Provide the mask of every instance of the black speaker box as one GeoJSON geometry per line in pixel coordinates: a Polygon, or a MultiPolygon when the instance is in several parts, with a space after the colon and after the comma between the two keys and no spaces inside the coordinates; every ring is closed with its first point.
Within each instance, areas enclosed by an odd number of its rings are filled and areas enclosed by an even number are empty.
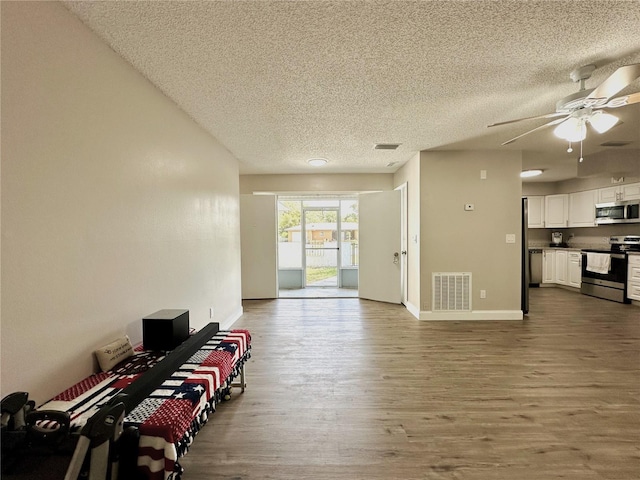
{"type": "Polygon", "coordinates": [[[143,345],[146,350],[166,351],[174,349],[189,337],[189,311],[180,309],[164,309],[142,318],[143,336],[143,345]]]}

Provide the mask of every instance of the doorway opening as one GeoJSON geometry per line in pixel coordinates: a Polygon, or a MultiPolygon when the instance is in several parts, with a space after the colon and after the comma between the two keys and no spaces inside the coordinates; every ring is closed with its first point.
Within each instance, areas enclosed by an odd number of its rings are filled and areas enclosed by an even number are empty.
{"type": "Polygon", "coordinates": [[[358,211],[358,197],[352,196],[304,197],[279,196],[277,201],[278,209],[278,280],[279,298],[293,298],[358,297],[358,248],[359,244],[358,211]]]}

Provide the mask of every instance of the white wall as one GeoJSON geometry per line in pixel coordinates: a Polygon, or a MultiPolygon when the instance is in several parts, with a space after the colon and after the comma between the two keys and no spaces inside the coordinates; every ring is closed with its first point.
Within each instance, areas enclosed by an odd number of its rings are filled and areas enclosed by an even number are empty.
{"type": "Polygon", "coordinates": [[[256,192],[295,193],[315,193],[319,192],[330,193],[378,191],[393,190],[393,174],[319,174],[299,175],[292,174],[286,175],[240,175],[240,194],[250,194],[256,192]]]}
{"type": "Polygon", "coordinates": [[[421,243],[420,255],[421,263],[421,290],[422,310],[431,310],[432,272],[471,272],[473,276],[472,283],[472,305],[474,311],[491,311],[507,317],[520,311],[521,205],[521,156],[519,152],[496,151],[437,151],[421,153],[421,203],[420,207],[421,243]],[[510,245],[505,242],[506,234],[516,234],[516,243],[510,245]],[[472,211],[464,211],[464,203],[472,203],[476,208],[472,211]],[[478,292],[482,289],[487,291],[487,297],[481,300],[478,292]],[[487,179],[481,179],[481,170],[487,170],[487,179]]]}
{"type": "Polygon", "coordinates": [[[2,270],[1,274],[2,298],[2,394],[25,389],[38,404],[94,371],[93,350],[126,332],[135,343],[141,340],[141,317],[163,308],[188,308],[192,327],[200,328],[209,321],[209,307],[214,307],[215,321],[230,322],[241,314],[238,166],[232,155],[78,21],[58,2],[2,2],[2,270]]]}

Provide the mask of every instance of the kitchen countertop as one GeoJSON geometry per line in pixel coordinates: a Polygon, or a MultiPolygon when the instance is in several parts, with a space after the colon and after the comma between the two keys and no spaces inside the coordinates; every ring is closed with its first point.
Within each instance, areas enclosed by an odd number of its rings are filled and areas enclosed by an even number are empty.
{"type": "Polygon", "coordinates": [[[576,247],[572,246],[566,247],[551,247],[547,245],[548,246],[529,246],[528,249],[531,250],[554,250],[575,251],[580,251],[584,248],[589,248],[587,247],[576,247]]]}
{"type": "Polygon", "coordinates": [[[595,250],[609,250],[610,246],[609,243],[569,243],[568,247],[553,247],[548,244],[550,243],[530,242],[527,249],[561,250],[567,250],[578,251],[586,249],[595,250]]]}
{"type": "MultiPolygon", "coordinates": [[[[591,250],[608,250],[607,246],[599,245],[592,245],[588,246],[577,246],[561,247],[539,246],[529,246],[527,250],[556,250],[573,251],[591,250]]],[[[640,251],[626,251],[630,255],[640,255],[640,251]]]]}

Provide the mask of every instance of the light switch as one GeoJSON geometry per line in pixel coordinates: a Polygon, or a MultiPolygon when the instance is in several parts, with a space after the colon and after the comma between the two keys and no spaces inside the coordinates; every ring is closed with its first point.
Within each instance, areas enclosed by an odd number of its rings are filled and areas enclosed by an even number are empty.
{"type": "Polygon", "coordinates": [[[480,178],[484,180],[485,179],[487,179],[487,170],[481,170],[480,173],[480,178]]]}
{"type": "Polygon", "coordinates": [[[516,243],[516,235],[514,234],[506,234],[506,243],[508,243],[512,244],[516,243]]]}

